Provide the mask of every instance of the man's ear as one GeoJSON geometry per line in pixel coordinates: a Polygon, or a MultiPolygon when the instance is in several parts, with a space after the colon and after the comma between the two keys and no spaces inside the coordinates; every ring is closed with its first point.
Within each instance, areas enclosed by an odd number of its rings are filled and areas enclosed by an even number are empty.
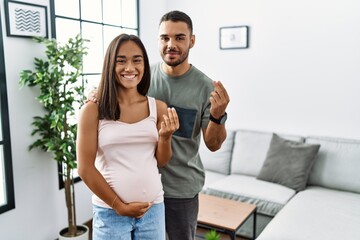
{"type": "Polygon", "coordinates": [[[190,48],[192,48],[194,46],[195,42],[195,37],[194,33],[191,37],[190,42],[190,48]]]}

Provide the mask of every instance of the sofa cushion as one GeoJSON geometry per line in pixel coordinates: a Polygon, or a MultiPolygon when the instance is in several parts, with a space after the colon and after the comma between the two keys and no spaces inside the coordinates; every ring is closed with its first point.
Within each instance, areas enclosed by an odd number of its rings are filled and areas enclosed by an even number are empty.
{"type": "Polygon", "coordinates": [[[233,146],[234,140],[234,135],[235,131],[231,130],[227,130],[227,137],[223,143],[220,149],[214,152],[211,152],[206,146],[203,140],[204,139],[201,139],[199,151],[200,156],[205,169],[208,170],[219,173],[228,175],[230,172],[230,166],[233,146]]]}
{"type": "Polygon", "coordinates": [[[205,191],[209,185],[213,184],[214,182],[218,181],[223,178],[229,175],[222,174],[220,173],[207,170],[205,172],[205,180],[204,185],[202,191],[205,191]]]}
{"type": "Polygon", "coordinates": [[[328,240],[351,239],[360,239],[360,194],[322,188],[323,187],[308,187],[307,189],[295,195],[289,202],[273,219],[266,227],[256,240],[264,240],[317,240],[324,239],[328,240]]]}
{"type": "Polygon", "coordinates": [[[308,137],[305,142],[321,144],[321,148],[317,156],[309,178],[308,184],[313,185],[321,186],[329,188],[350,191],[360,193],[360,176],[359,172],[360,166],[360,141],[354,140],[336,138],[316,137],[308,137]]]}
{"type": "MultiPolygon", "coordinates": [[[[238,130],[235,135],[231,166],[231,174],[242,174],[250,176],[257,176],[261,169],[267,153],[270,143],[272,136],[272,132],[266,132],[247,130],[238,130]]],[[[299,136],[291,135],[286,135],[280,134],[281,137],[295,141],[304,142],[304,138],[299,136]]]]}
{"type": "Polygon", "coordinates": [[[310,144],[284,139],[275,134],[273,134],[266,158],[261,170],[256,179],[277,183],[288,187],[298,191],[304,190],[309,176],[310,170],[313,164],[313,160],[319,150],[320,146],[319,144],[310,144]]]}
{"type": "Polygon", "coordinates": [[[279,211],[295,194],[294,190],[281,185],[259,180],[258,181],[255,177],[235,174],[232,174],[224,178],[209,185],[205,191],[206,194],[214,195],[217,196],[249,203],[254,204],[258,206],[257,212],[270,216],[275,216],[279,211]]]}

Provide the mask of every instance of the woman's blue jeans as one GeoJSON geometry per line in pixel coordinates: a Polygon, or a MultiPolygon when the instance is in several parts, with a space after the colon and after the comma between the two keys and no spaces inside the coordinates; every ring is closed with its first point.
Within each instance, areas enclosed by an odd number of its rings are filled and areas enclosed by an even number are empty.
{"type": "Polygon", "coordinates": [[[104,208],[94,205],[93,206],[93,240],[161,240],[165,240],[165,222],[164,203],[157,204],[154,204],[146,213],[143,217],[138,219],[136,218],[118,215],[113,209],[104,208]]]}

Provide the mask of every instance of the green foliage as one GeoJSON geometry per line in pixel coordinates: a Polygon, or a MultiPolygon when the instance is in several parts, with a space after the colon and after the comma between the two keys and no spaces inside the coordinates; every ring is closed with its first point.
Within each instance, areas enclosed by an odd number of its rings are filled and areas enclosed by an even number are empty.
{"type": "Polygon", "coordinates": [[[61,46],[56,41],[38,37],[34,38],[38,43],[44,43],[46,47],[46,53],[47,59],[34,58],[35,70],[23,70],[20,74],[20,86],[22,87],[26,85],[31,87],[36,86],[40,88],[40,94],[37,98],[39,102],[43,105],[46,113],[42,116],[38,116],[34,117],[32,135],[37,135],[38,139],[29,147],[30,151],[33,148],[39,148],[45,151],[52,152],[56,160],[72,168],[76,168],[76,154],[75,150],[76,122],[74,119],[75,111],[74,106],[81,106],[84,99],[83,88],[81,82],[82,65],[83,55],[87,54],[84,44],[85,41],[79,35],[74,38],[70,38],[68,42],[61,46]]]}
{"type": "Polygon", "coordinates": [[[220,234],[219,234],[213,229],[209,231],[205,234],[205,239],[208,240],[220,240],[221,238],[220,239],[220,234]]]}
{"type": "Polygon", "coordinates": [[[44,108],[44,112],[43,116],[35,116],[32,123],[33,129],[31,135],[38,137],[29,147],[29,149],[38,148],[44,151],[52,153],[55,160],[63,164],[64,168],[65,192],[69,218],[69,229],[74,227],[75,219],[74,195],[72,192],[74,182],[73,179],[73,169],[77,168],[76,159],[76,136],[77,128],[75,116],[76,109],[82,105],[84,98],[83,88],[81,78],[82,70],[83,56],[87,54],[87,49],[85,45],[86,41],[78,35],[74,38],[70,38],[67,42],[62,45],[55,40],[38,37],[34,38],[35,41],[46,46],[46,59],[34,58],[34,70],[23,70],[20,74],[19,86],[39,87],[40,93],[37,98],[44,108]]]}

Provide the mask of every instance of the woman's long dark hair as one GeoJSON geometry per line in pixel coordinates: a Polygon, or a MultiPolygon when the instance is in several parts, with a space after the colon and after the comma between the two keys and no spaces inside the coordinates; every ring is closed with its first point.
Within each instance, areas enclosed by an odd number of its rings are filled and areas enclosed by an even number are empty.
{"type": "Polygon", "coordinates": [[[118,89],[118,83],[115,70],[116,64],[116,58],[117,52],[120,46],[124,43],[128,41],[133,41],[142,50],[144,62],[144,73],[142,78],[140,82],[137,87],[139,93],[144,96],[147,94],[150,84],[150,66],[148,56],[145,48],[140,38],[134,35],[125,34],[121,34],[114,38],[109,45],[104,59],[103,68],[101,78],[99,85],[97,94],[99,111],[99,119],[116,120],[120,119],[120,113],[121,111],[118,102],[118,97],[117,93],[118,89]]]}

